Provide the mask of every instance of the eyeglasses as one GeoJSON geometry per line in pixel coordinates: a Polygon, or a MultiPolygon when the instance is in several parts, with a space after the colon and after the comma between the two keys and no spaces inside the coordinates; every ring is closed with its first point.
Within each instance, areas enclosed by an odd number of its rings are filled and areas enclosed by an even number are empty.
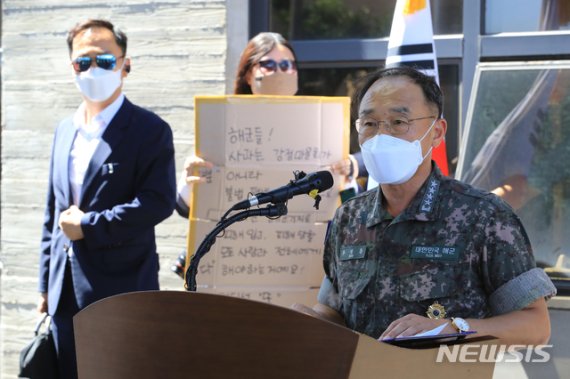
{"type": "Polygon", "coordinates": [[[258,62],[262,72],[267,73],[265,74],[274,73],[279,68],[282,72],[293,71],[297,71],[297,66],[295,60],[284,59],[278,62],[272,59],[267,59],[258,62]]]}
{"type": "Polygon", "coordinates": [[[357,132],[364,137],[376,135],[381,132],[395,136],[405,134],[409,131],[411,123],[416,120],[429,119],[437,119],[437,116],[427,116],[412,119],[408,119],[404,117],[397,117],[393,119],[379,121],[375,119],[367,117],[356,119],[355,125],[357,132]]]}
{"type": "MultiPolygon", "coordinates": [[[[116,67],[117,59],[114,55],[110,54],[102,54],[95,57],[95,61],[97,66],[105,70],[112,70],[116,67]]],[[[71,62],[73,67],[76,72],[82,72],[86,71],[90,68],[92,64],[93,58],[89,56],[80,56],[75,59],[71,62]]]]}

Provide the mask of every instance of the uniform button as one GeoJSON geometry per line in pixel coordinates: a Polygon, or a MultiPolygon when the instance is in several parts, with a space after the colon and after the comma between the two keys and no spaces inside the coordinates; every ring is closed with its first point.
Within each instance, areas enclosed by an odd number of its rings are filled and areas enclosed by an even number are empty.
{"type": "Polygon", "coordinates": [[[63,247],[63,248],[66,253],[69,249],[69,245],[68,244],[64,244],[63,247]]]}

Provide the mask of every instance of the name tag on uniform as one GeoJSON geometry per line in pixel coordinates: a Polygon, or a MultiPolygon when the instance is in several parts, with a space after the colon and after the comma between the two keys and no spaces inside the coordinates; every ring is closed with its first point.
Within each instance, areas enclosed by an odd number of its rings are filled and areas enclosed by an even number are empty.
{"type": "Polygon", "coordinates": [[[345,246],[341,248],[340,256],[340,260],[343,261],[358,259],[362,259],[365,258],[366,254],[366,245],[351,245],[349,246],[345,246]]]}
{"type": "Polygon", "coordinates": [[[454,261],[458,260],[460,252],[459,248],[454,246],[424,246],[414,245],[411,247],[410,258],[415,259],[422,259],[445,260],[454,261]]]}

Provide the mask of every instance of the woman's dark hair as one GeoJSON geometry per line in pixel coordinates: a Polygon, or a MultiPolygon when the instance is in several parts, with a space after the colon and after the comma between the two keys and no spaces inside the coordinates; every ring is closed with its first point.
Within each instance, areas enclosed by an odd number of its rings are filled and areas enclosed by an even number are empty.
{"type": "Polygon", "coordinates": [[[278,33],[264,32],[258,34],[249,41],[241,56],[237,72],[234,88],[234,94],[252,94],[252,91],[247,81],[247,74],[256,63],[258,63],[261,58],[273,50],[276,46],[281,45],[287,47],[291,52],[296,62],[297,59],[294,50],[288,41],[278,33]]]}
{"type": "Polygon", "coordinates": [[[384,68],[371,73],[359,80],[358,90],[354,93],[352,100],[352,105],[353,115],[358,119],[358,112],[362,99],[370,87],[377,81],[382,78],[403,76],[407,77],[421,88],[428,105],[436,105],[438,112],[438,117],[442,117],[443,111],[443,93],[433,77],[424,74],[416,69],[411,67],[403,66],[404,67],[384,68]]]}
{"type": "Polygon", "coordinates": [[[81,22],[76,25],[68,32],[67,41],[70,57],[73,50],[73,41],[76,36],[83,31],[91,28],[96,27],[104,28],[110,30],[113,34],[116,42],[121,49],[124,57],[126,55],[127,47],[127,37],[125,33],[120,30],[116,29],[112,23],[108,21],[100,19],[88,19],[82,22],[81,22]]]}

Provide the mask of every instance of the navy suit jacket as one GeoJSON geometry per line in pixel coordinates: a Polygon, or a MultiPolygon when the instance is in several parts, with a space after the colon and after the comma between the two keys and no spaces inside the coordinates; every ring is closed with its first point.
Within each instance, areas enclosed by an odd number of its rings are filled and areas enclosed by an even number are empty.
{"type": "Polygon", "coordinates": [[[105,297],[125,292],[158,289],[158,256],[156,250],[154,226],[172,214],[176,199],[176,183],[172,132],[168,124],[153,113],[134,105],[125,98],[121,107],[105,130],[87,169],[78,206],[85,214],[81,221],[84,239],[71,242],[58,226],[59,214],[73,204],[68,172],[69,156],[76,133],[71,117],[61,122],[56,131],[52,148],[46,210],[43,228],[40,258],[39,291],[48,293],[48,313],[54,314],[60,300],[68,249],[72,247],[71,266],[76,301],[80,308],[105,297]]]}

